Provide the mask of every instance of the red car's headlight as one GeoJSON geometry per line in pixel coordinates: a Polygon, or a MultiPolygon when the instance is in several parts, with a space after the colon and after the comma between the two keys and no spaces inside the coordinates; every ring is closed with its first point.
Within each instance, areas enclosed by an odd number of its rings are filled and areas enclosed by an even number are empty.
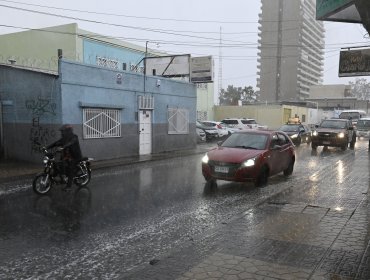
{"type": "Polygon", "coordinates": [[[246,167],[250,167],[255,165],[256,158],[251,158],[253,159],[249,159],[243,162],[242,166],[246,167]]]}
{"type": "Polygon", "coordinates": [[[209,159],[207,154],[202,158],[202,162],[206,164],[208,164],[209,159]]]}

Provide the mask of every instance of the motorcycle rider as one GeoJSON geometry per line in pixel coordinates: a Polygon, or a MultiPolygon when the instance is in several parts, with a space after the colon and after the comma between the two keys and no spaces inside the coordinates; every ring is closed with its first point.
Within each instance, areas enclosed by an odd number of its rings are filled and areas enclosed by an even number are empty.
{"type": "Polygon", "coordinates": [[[66,174],[68,178],[67,184],[64,190],[68,190],[71,189],[76,170],[77,163],[82,159],[82,155],[79,143],[79,140],[77,135],[73,133],[73,127],[69,124],[65,124],[59,129],[61,133],[61,138],[47,147],[47,149],[54,148],[52,147],[57,147],[61,149],[62,153],[61,159],[62,159],[66,170],[66,174]]]}

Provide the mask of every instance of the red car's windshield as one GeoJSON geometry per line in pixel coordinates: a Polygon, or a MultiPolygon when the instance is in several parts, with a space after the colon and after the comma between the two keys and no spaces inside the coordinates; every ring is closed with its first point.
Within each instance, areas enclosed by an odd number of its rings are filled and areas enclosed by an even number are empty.
{"type": "Polygon", "coordinates": [[[266,148],[267,141],[268,139],[268,135],[263,134],[243,133],[235,133],[237,134],[233,134],[223,142],[222,147],[240,148],[257,149],[261,150],[266,148]]]}

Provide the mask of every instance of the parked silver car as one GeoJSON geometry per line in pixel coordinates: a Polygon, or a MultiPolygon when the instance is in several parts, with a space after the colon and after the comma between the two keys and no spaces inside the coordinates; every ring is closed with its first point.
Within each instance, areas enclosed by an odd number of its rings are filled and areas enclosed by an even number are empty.
{"type": "Polygon", "coordinates": [[[205,125],[198,121],[196,121],[196,128],[200,129],[204,131],[206,135],[206,140],[210,141],[211,140],[218,138],[218,134],[217,130],[211,127],[205,125]]]}

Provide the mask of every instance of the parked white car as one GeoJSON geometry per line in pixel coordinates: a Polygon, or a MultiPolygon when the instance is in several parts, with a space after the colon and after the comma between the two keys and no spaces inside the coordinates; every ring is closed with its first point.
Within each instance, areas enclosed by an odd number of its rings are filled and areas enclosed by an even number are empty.
{"type": "Polygon", "coordinates": [[[255,119],[247,118],[227,118],[220,121],[223,123],[225,123],[236,128],[245,129],[267,129],[268,127],[263,125],[259,125],[256,121],[255,119]]]}
{"type": "Polygon", "coordinates": [[[220,122],[220,124],[223,128],[227,130],[229,136],[230,135],[234,133],[235,132],[237,132],[243,129],[241,128],[235,127],[231,125],[224,123],[220,122]]]}
{"type": "Polygon", "coordinates": [[[217,130],[218,134],[218,137],[221,138],[226,136],[229,135],[228,130],[223,127],[221,123],[222,122],[210,121],[202,121],[201,123],[206,126],[209,127],[211,127],[217,130]]]}

